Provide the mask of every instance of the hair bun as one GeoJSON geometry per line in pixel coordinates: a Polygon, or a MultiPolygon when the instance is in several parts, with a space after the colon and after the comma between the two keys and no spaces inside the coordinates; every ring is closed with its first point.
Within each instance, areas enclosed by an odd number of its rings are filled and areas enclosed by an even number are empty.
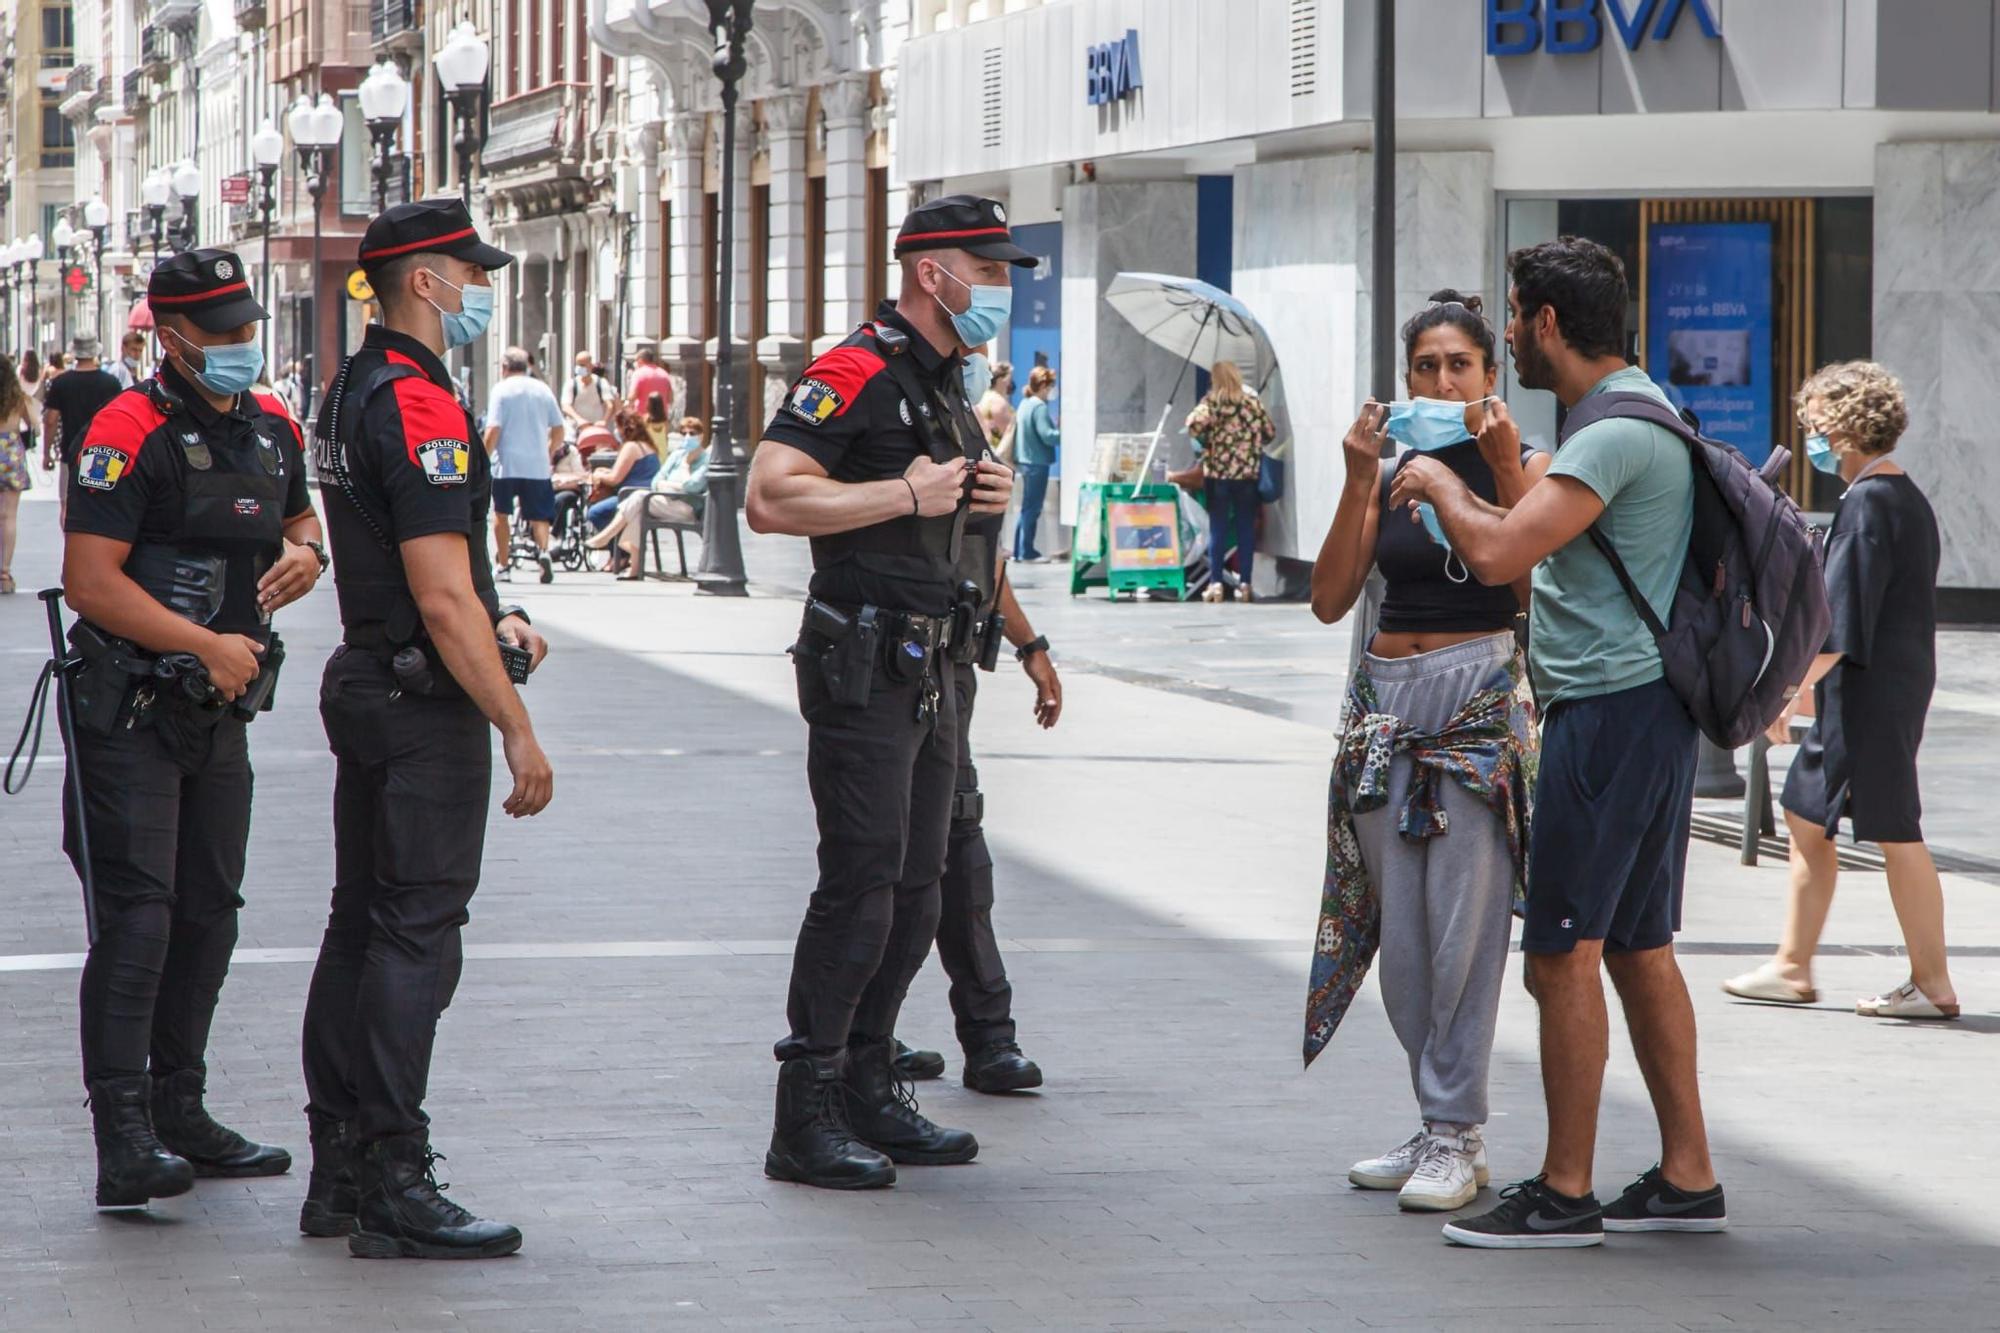
{"type": "Polygon", "coordinates": [[[1476,315],[1482,313],[1483,305],[1481,298],[1477,295],[1465,295],[1454,289],[1439,289],[1430,296],[1429,301],[1431,305],[1452,304],[1462,305],[1476,315]]]}

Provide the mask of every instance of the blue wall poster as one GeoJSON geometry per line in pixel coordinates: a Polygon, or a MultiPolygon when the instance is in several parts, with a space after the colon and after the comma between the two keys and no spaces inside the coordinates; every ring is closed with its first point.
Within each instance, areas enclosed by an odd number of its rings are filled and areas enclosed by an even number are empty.
{"type": "Polygon", "coordinates": [[[1773,443],[1773,245],[1769,223],[1654,224],[1648,231],[1646,370],[1676,404],[1694,411],[1706,436],[1733,446],[1758,465],[1768,457],[1773,443]]]}

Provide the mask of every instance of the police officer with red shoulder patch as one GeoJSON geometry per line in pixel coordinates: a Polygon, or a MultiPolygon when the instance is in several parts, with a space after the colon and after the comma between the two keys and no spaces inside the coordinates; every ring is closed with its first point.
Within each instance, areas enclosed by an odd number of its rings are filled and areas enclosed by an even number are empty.
{"type": "Polygon", "coordinates": [[[979,1147],[972,1133],[937,1126],[921,1115],[893,1061],[896,1017],[905,993],[931,948],[938,924],[958,747],[951,627],[968,519],[1004,513],[1013,487],[1009,469],[983,456],[985,437],[961,383],[962,358],[995,335],[1011,304],[1011,268],[1036,262],[1010,240],[1002,206],[988,199],[957,195],[926,203],[907,215],[895,243],[903,274],[900,297],[806,369],[771,420],[751,467],[746,513],[753,529],[811,537],[814,572],[795,659],[800,707],[809,729],[807,771],[818,820],[820,873],[798,937],[788,1003],[789,1033],[774,1049],[781,1064],[766,1175],[827,1188],[874,1188],[894,1183],[897,1165],[970,1162],[979,1147]]]}
{"type": "Polygon", "coordinates": [[[515,818],[537,814],[552,797],[553,776],[517,689],[547,650],[521,610],[499,604],[487,545],[492,473],[470,416],[455,397],[443,354],[482,337],[494,311],[490,275],[513,257],[479,239],[467,209],[456,197],[397,204],[369,223],[358,256],[383,312],[330,386],[316,430],[316,456],[333,549],[343,640],[324,670],[320,709],[337,766],[333,903],[306,1005],[304,1055],[313,1167],[299,1226],[308,1236],[347,1236],[350,1252],[361,1257],[476,1258],[513,1253],[523,1240],[515,1226],[475,1217],[441,1194],[433,1170],[424,1102],[438,1017],[451,1000],[463,965],[460,932],[479,880],[491,785],[490,727],[499,730],[514,786],[503,807],[515,818]]]}
{"type": "Polygon", "coordinates": [[[187,1191],[195,1178],[274,1175],[290,1169],[289,1152],[252,1142],[213,1120],[204,1105],[209,1029],[236,941],[252,795],[246,724],[270,703],[282,653],[271,615],[311,590],[325,566],[298,429],[276,396],[251,392],[262,368],[259,325],[268,315],[253,296],[240,258],[228,250],[200,248],[156,265],[147,284],[161,356],[158,374],[120,393],[96,414],[79,442],[66,505],[64,581],[77,621],[70,638],[84,665],[70,687],[77,732],[69,738],[70,783],[81,792],[81,827],[66,800],[65,846],[93,895],[96,926],[80,987],[82,1054],[96,1132],[98,1206],[133,1207],[187,1191]]]}

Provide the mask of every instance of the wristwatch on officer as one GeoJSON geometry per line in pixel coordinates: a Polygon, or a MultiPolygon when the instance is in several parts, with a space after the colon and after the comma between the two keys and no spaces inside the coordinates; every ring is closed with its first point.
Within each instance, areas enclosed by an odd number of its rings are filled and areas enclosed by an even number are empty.
{"type": "Polygon", "coordinates": [[[1024,663],[1032,656],[1037,653],[1047,653],[1050,647],[1047,636],[1039,636],[1014,650],[1017,661],[1024,663]]]}
{"type": "Polygon", "coordinates": [[[323,544],[316,540],[308,540],[298,544],[311,551],[318,561],[319,573],[324,576],[330,566],[330,558],[323,544]]]}
{"type": "Polygon", "coordinates": [[[499,607],[495,616],[495,625],[510,617],[518,617],[525,623],[532,624],[530,617],[524,608],[518,605],[504,605],[499,607]]]}

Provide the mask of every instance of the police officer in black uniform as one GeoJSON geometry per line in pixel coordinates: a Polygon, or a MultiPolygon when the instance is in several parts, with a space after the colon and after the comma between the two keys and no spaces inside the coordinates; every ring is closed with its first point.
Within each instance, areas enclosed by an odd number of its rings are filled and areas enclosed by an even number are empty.
{"type": "Polygon", "coordinates": [[[481,241],[463,204],[456,198],[399,204],[369,223],[358,256],[383,312],[330,387],[316,431],[315,451],[334,554],[343,640],[324,670],[320,709],[335,760],[335,890],[304,1018],[304,1061],[313,1167],[299,1226],[309,1236],[347,1236],[351,1253],[364,1257],[470,1258],[511,1254],[523,1239],[515,1226],[477,1218],[439,1193],[424,1101],[437,1020],[453,995],[463,965],[460,932],[479,878],[491,785],[490,726],[499,730],[514,786],[503,807],[513,817],[533,816],[549,802],[554,779],[516,687],[547,650],[522,611],[498,604],[487,543],[492,484],[488,460],[441,358],[484,334],[494,308],[489,274],[513,257],[481,241]]]}
{"type": "Polygon", "coordinates": [[[196,1176],[270,1176],[290,1169],[289,1152],[249,1141],[213,1120],[204,1106],[206,1051],[212,1019],[236,941],[252,794],[246,723],[269,704],[283,650],[271,627],[272,612],[310,591],[325,566],[297,428],[276,396],[251,393],[262,364],[258,322],[266,319],[233,252],[204,248],[172,257],[154,268],[147,287],[161,353],[160,371],[101,408],[80,438],[69,481],[64,566],[68,602],[79,618],[70,639],[86,664],[71,688],[75,717],[68,782],[81,790],[84,818],[80,829],[66,800],[65,848],[94,889],[97,927],[81,982],[82,1054],[96,1137],[98,1207],[130,1207],[186,1192],[196,1176]]]}
{"type": "MultiPolygon", "coordinates": [[[[950,981],[949,998],[964,1059],[961,1082],[972,1090],[995,1095],[1041,1087],[1043,1071],[1019,1049],[1011,1007],[1012,994],[992,922],[994,899],[993,861],[983,830],[984,799],[969,742],[980,670],[993,671],[1003,637],[1036,687],[1035,717],[1044,730],[1057,724],[1062,708],[1061,684],[1044,637],[1035,634],[1005,574],[1006,554],[1000,540],[1004,517],[984,516],[969,522],[960,567],[960,612],[953,629],[959,739],[946,863],[940,887],[941,913],[935,941],[940,962],[950,981]]],[[[935,1051],[912,1049],[897,1043],[897,1069],[913,1079],[935,1078],[944,1072],[944,1058],[935,1051]]]]}
{"type": "Polygon", "coordinates": [[[772,419],[752,465],[747,518],[755,530],[811,536],[815,570],[795,657],[801,713],[809,725],[808,776],[817,816],[819,876],[797,942],[788,1003],[789,1033],[774,1049],[781,1065],[767,1175],[824,1187],[867,1188],[893,1184],[896,1165],[969,1162],[978,1150],[971,1133],[938,1127],[919,1114],[892,1062],[896,1013],[936,934],[958,740],[956,695],[949,640],[966,525],[975,514],[1001,515],[1012,491],[1010,471],[981,457],[983,436],[960,381],[962,354],[990,339],[1011,301],[1010,266],[1036,262],[1010,240],[999,204],[953,195],[912,210],[898,233],[901,296],[804,371],[772,419]]]}

